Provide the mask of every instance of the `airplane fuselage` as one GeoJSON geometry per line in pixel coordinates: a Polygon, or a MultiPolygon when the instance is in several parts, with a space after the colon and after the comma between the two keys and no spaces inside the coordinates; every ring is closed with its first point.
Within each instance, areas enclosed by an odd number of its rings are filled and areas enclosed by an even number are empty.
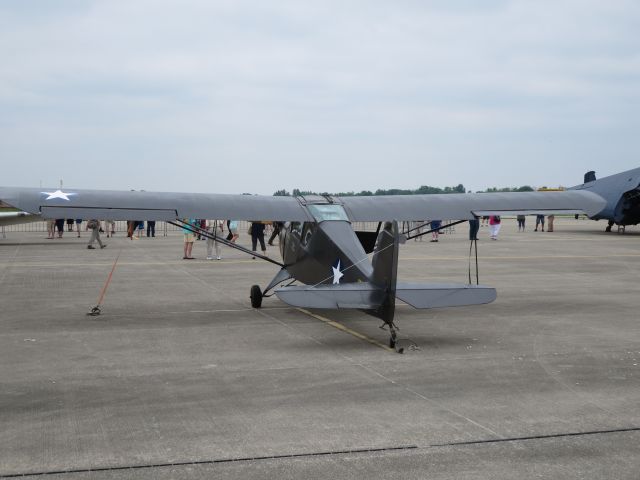
{"type": "MultiPolygon", "coordinates": [[[[280,232],[280,249],[285,267],[292,277],[307,285],[324,284],[331,284],[337,282],[364,282],[370,278],[372,271],[371,264],[366,253],[348,220],[326,220],[320,219],[316,222],[287,222],[280,232]],[[341,274],[338,279],[334,273],[337,269],[341,274]]],[[[331,205],[335,208],[342,208],[338,205],[331,205]]]]}

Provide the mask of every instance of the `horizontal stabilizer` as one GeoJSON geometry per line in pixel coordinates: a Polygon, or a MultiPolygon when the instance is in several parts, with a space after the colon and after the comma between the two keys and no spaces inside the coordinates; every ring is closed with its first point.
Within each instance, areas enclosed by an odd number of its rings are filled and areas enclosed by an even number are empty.
{"type": "Polygon", "coordinates": [[[497,296],[495,288],[479,285],[455,284],[426,284],[398,282],[396,288],[396,298],[416,308],[421,309],[473,305],[484,304],[493,302],[497,296]]]}
{"type": "Polygon", "coordinates": [[[315,286],[288,286],[276,289],[275,293],[279,299],[290,305],[298,307],[326,309],[374,309],[379,307],[384,299],[384,291],[367,282],[330,285],[323,284],[315,286]]]}
{"type": "MultiPolygon", "coordinates": [[[[375,309],[381,306],[385,297],[385,291],[367,282],[334,285],[302,286],[287,286],[276,289],[275,293],[279,299],[290,305],[298,307],[326,309],[375,309]]],[[[493,302],[497,298],[496,290],[491,287],[479,285],[455,284],[428,284],[397,282],[395,297],[416,308],[421,309],[484,304],[493,302]]]]}

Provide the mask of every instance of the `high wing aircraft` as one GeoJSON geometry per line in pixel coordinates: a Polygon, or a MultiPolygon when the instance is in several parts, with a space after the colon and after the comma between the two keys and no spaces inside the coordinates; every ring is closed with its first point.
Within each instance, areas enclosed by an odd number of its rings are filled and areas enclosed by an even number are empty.
{"type": "Polygon", "coordinates": [[[587,172],[584,177],[584,183],[570,188],[569,190],[593,191],[606,200],[606,205],[604,209],[589,218],[596,220],[605,219],[609,221],[605,231],[610,232],[614,224],[621,226],[640,224],[640,167],[599,179],[597,179],[594,171],[587,172]]]}
{"type": "MultiPolygon", "coordinates": [[[[52,190],[0,187],[0,198],[20,210],[46,218],[70,218],[126,220],[131,219],[160,220],[185,225],[180,219],[197,218],[280,221],[285,223],[280,233],[281,263],[266,256],[262,258],[278,265],[280,269],[263,291],[258,285],[251,286],[251,306],[259,308],[265,295],[272,291],[284,302],[298,307],[337,309],[359,309],[382,320],[389,329],[391,348],[396,345],[395,305],[397,299],[419,309],[491,303],[496,297],[496,290],[488,286],[467,284],[426,284],[397,281],[398,251],[404,237],[399,231],[398,222],[417,219],[456,219],[461,222],[483,215],[511,213],[518,214],[545,213],[585,213],[594,218],[607,204],[602,197],[588,189],[554,192],[497,193],[351,197],[317,196],[291,197],[247,195],[81,190],[52,190]],[[377,232],[354,231],[353,222],[378,222],[377,232]]],[[[249,251],[218,237],[219,241],[239,250],[249,251]]]]}

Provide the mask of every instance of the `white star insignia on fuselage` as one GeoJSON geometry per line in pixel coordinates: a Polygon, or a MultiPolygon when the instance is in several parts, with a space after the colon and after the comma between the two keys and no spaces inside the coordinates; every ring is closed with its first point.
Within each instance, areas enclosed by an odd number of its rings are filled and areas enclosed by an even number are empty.
{"type": "Polygon", "coordinates": [[[49,196],[44,200],[48,200],[58,198],[70,201],[69,196],[76,195],[75,193],[66,193],[60,190],[56,190],[55,192],[41,192],[41,193],[49,196]]]}
{"type": "Polygon", "coordinates": [[[332,267],[333,271],[333,284],[339,284],[340,279],[345,275],[340,271],[340,261],[339,259],[336,267],[332,267]]]}

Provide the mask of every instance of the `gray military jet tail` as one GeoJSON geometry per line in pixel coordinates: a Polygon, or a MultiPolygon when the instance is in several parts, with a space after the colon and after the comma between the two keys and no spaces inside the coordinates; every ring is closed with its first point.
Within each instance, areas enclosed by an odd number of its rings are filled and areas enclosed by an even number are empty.
{"type": "Polygon", "coordinates": [[[605,207],[595,215],[588,215],[592,219],[597,220],[604,219],[609,221],[605,231],[610,231],[614,224],[621,226],[640,224],[640,168],[636,168],[600,179],[596,179],[595,171],[588,171],[584,177],[584,183],[570,188],[569,190],[575,190],[590,191],[596,193],[606,201],[605,207]]]}

